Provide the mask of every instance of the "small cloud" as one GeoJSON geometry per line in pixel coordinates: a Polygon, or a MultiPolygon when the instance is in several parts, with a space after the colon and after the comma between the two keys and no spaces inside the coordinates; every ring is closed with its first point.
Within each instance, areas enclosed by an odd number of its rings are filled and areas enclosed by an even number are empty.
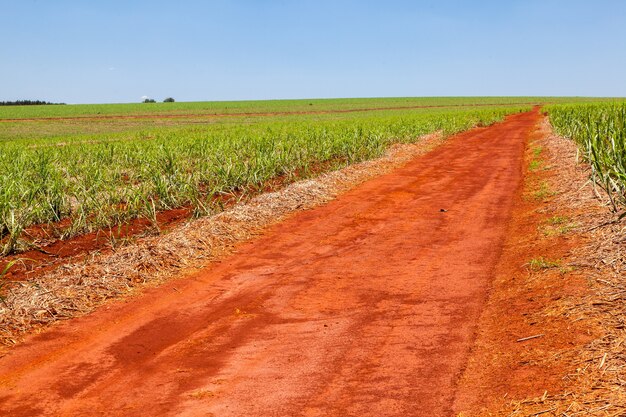
{"type": "Polygon", "coordinates": [[[109,67],[108,70],[111,71],[115,71],[116,69],[116,67],[109,67]]]}
{"type": "Polygon", "coordinates": [[[150,98],[151,97],[145,95],[141,97],[141,100],[145,100],[150,98]]]}

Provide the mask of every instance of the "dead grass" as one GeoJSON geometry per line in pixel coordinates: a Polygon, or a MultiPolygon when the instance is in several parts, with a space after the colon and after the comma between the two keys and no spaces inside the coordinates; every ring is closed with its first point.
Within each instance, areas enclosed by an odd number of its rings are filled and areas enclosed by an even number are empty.
{"type": "MultiPolygon", "coordinates": [[[[577,163],[577,151],[573,142],[554,135],[547,121],[541,126],[546,138],[541,145],[548,150],[545,163],[555,174],[545,187],[555,192],[548,205],[558,210],[549,221],[551,226],[567,225],[567,229],[558,232],[577,234],[583,243],[577,246],[561,263],[575,268],[586,277],[590,290],[582,297],[566,297],[546,307],[540,314],[557,315],[590,328],[599,329],[600,337],[583,346],[576,346],[561,355],[557,360],[564,361],[572,372],[562,376],[565,388],[562,392],[546,393],[538,397],[512,402],[507,412],[499,415],[520,416],[626,416],[626,222],[617,222],[617,215],[610,212],[608,197],[598,195],[588,180],[590,172],[585,165],[577,163]]],[[[538,363],[550,361],[555,358],[535,357],[538,363]]]]}
{"type": "Polygon", "coordinates": [[[63,266],[54,271],[28,282],[15,283],[7,292],[4,302],[0,304],[0,343],[9,346],[18,343],[23,335],[34,330],[44,328],[57,321],[89,313],[110,299],[128,295],[148,285],[156,285],[164,281],[204,266],[209,262],[232,251],[235,244],[246,240],[259,233],[266,227],[283,219],[294,212],[311,208],[329,201],[341,193],[373,177],[386,173],[441,144],[443,140],[440,133],[425,136],[415,144],[393,146],[382,158],[354,165],[341,170],[323,174],[315,179],[293,183],[280,191],[261,195],[248,202],[211,217],[202,218],[191,222],[165,235],[140,239],[131,245],[120,248],[110,255],[94,254],[82,263],[63,266]]]}

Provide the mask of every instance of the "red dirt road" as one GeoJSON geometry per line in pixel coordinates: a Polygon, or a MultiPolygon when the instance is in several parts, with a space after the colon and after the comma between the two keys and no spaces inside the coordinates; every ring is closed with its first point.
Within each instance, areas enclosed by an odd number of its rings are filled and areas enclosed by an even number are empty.
{"type": "Polygon", "coordinates": [[[504,123],[460,134],[430,153],[385,176],[371,180],[322,207],[299,213],[268,230],[262,237],[239,246],[236,254],[190,277],[171,282],[135,298],[110,304],[90,316],[66,322],[29,339],[0,360],[0,415],[21,416],[411,416],[451,416],[457,380],[467,361],[478,321],[502,247],[515,198],[520,189],[525,141],[540,117],[537,111],[509,117],[504,123]]]}

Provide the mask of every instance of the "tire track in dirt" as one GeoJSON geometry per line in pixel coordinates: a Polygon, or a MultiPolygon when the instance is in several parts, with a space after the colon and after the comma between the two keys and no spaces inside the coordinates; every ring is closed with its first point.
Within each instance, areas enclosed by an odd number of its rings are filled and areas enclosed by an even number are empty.
{"type": "Polygon", "coordinates": [[[148,291],[134,300],[115,302],[89,316],[66,322],[29,339],[0,360],[0,411],[10,416],[90,416],[99,415],[186,416],[397,416],[451,416],[457,380],[465,365],[504,240],[515,197],[520,191],[525,142],[540,117],[537,111],[509,116],[505,122],[457,135],[439,148],[393,172],[367,182],[324,206],[296,214],[255,240],[238,246],[238,253],[191,276],[148,291]]]}

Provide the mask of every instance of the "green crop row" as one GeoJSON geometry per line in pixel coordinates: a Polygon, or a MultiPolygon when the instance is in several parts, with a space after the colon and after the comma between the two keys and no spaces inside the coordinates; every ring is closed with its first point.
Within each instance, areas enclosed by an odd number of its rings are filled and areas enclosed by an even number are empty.
{"type": "Polygon", "coordinates": [[[589,162],[592,168],[593,180],[607,192],[614,209],[618,210],[619,205],[626,206],[626,102],[606,102],[605,103],[558,105],[548,106],[547,110],[552,124],[558,134],[573,139],[579,146],[585,159],[589,162]]]}
{"type": "Polygon", "coordinates": [[[35,140],[0,141],[0,253],[6,254],[24,247],[23,233],[30,226],[38,224],[57,224],[62,220],[65,227],[57,229],[57,237],[64,238],[89,231],[121,224],[133,218],[142,217],[156,221],[157,211],[181,207],[192,207],[196,216],[216,211],[216,201],[228,195],[240,197],[258,192],[272,179],[279,177],[287,181],[308,176],[313,166],[331,169],[378,156],[392,143],[415,141],[419,136],[436,131],[452,134],[479,124],[487,125],[500,120],[507,114],[530,109],[512,106],[496,108],[488,107],[466,109],[462,108],[363,115],[331,119],[288,118],[251,124],[207,125],[163,129],[155,128],[145,132],[103,133],[107,140],[92,140],[92,136],[74,137],[66,143],[62,137],[44,139],[43,147],[35,140]]]}

